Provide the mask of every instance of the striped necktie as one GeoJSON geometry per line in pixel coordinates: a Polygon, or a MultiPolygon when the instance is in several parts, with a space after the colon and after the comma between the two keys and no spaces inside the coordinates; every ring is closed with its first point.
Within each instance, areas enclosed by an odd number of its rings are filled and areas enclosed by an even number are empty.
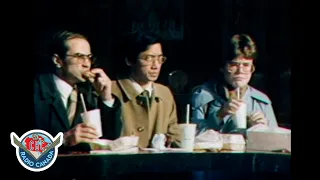
{"type": "Polygon", "coordinates": [[[78,93],[76,88],[73,88],[73,89],[68,99],[67,110],[69,122],[70,125],[72,126],[73,121],[76,113],[77,105],[77,97],[78,93]]]}

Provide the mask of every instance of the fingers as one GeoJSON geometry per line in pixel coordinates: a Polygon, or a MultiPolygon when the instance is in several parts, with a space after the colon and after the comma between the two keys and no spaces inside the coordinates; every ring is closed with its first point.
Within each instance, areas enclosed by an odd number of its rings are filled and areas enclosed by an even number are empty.
{"type": "Polygon", "coordinates": [[[256,112],[252,113],[249,117],[252,121],[256,121],[260,119],[264,119],[264,114],[261,112],[256,112]]]}
{"type": "Polygon", "coordinates": [[[87,78],[95,78],[96,75],[90,71],[87,71],[83,73],[83,77],[84,76],[87,78]]]}
{"type": "Polygon", "coordinates": [[[101,76],[101,78],[107,80],[111,80],[109,78],[102,69],[98,68],[94,68],[96,69],[92,69],[91,72],[92,73],[96,75],[96,76],[100,78],[101,76]]]}
{"type": "Polygon", "coordinates": [[[110,78],[107,76],[103,70],[99,68],[95,68],[95,69],[90,70],[90,72],[88,72],[84,73],[84,76],[88,78],[91,83],[93,83],[94,86],[97,91],[103,91],[105,88],[110,86],[111,82],[110,78]]]}
{"type": "Polygon", "coordinates": [[[75,127],[64,134],[64,138],[65,142],[64,143],[69,146],[73,146],[83,142],[89,143],[99,138],[96,129],[90,124],[81,123],[76,126],[75,127]]]}
{"type": "Polygon", "coordinates": [[[78,141],[79,139],[79,142],[84,143],[90,143],[94,142],[95,139],[84,137],[80,136],[82,137],[79,137],[78,141]]]}
{"type": "Polygon", "coordinates": [[[88,79],[92,84],[95,80],[96,74],[95,74],[90,71],[87,71],[83,73],[83,77],[86,79],[88,79]]]}
{"type": "Polygon", "coordinates": [[[255,112],[250,115],[249,118],[250,121],[255,124],[263,124],[267,125],[267,120],[262,112],[258,111],[259,112],[255,112]]]}
{"type": "Polygon", "coordinates": [[[237,101],[239,100],[232,99],[229,104],[228,113],[233,114],[238,110],[242,103],[242,101],[237,101]]]}
{"type": "Polygon", "coordinates": [[[92,142],[94,140],[99,138],[96,129],[90,124],[80,123],[76,128],[76,132],[75,134],[76,138],[76,142],[80,143],[81,142],[92,142]]]}
{"type": "Polygon", "coordinates": [[[95,74],[100,74],[104,72],[101,68],[93,68],[95,69],[91,69],[91,72],[95,74]]]}
{"type": "Polygon", "coordinates": [[[236,105],[237,107],[241,106],[241,105],[243,102],[244,101],[233,99],[229,102],[236,105]]]}
{"type": "Polygon", "coordinates": [[[83,75],[86,79],[90,80],[91,83],[95,82],[95,80],[102,82],[103,81],[110,81],[110,79],[105,73],[102,69],[98,68],[94,68],[96,69],[92,69],[89,71],[84,72],[83,75]]]}
{"type": "Polygon", "coordinates": [[[267,121],[264,119],[258,119],[260,120],[256,120],[255,123],[258,124],[263,124],[267,125],[267,121]]]}
{"type": "Polygon", "coordinates": [[[103,91],[103,90],[107,84],[108,83],[103,77],[99,77],[98,79],[97,77],[96,84],[96,89],[99,91],[103,91]]]}
{"type": "Polygon", "coordinates": [[[88,135],[88,137],[95,138],[99,137],[98,136],[97,130],[96,129],[92,124],[88,123],[82,123],[81,126],[81,128],[79,128],[80,133],[83,134],[84,134],[88,135]]]}

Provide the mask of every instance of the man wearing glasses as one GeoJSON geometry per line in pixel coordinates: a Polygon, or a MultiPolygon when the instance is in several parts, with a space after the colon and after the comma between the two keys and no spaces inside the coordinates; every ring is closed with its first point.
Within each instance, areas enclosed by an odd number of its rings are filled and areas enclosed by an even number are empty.
{"type": "Polygon", "coordinates": [[[34,83],[34,94],[35,124],[37,129],[45,130],[53,136],[60,132],[64,132],[64,145],[59,148],[59,153],[70,151],[87,151],[91,150],[88,144],[99,137],[95,128],[88,124],[84,124],[80,115],[84,110],[79,97],[82,93],[87,110],[100,108],[103,132],[103,138],[112,139],[117,138],[120,134],[115,132],[117,123],[113,121],[115,113],[115,108],[110,108],[111,106],[115,107],[117,104],[111,93],[111,81],[102,69],[91,67],[93,63],[94,59],[91,53],[90,45],[86,37],[77,33],[66,31],[61,31],[55,35],[52,42],[50,55],[52,64],[54,67],[54,73],[49,73],[41,74],[36,77],[34,83]]]}
{"type": "Polygon", "coordinates": [[[127,136],[134,135],[139,136],[139,147],[143,148],[150,147],[152,139],[155,134],[164,134],[168,141],[178,142],[178,132],[176,106],[172,93],[167,87],[154,82],[157,80],[160,73],[162,64],[166,61],[166,57],[163,54],[161,43],[157,36],[153,34],[138,32],[130,33],[125,39],[125,47],[122,49],[125,55],[125,60],[126,64],[129,68],[128,72],[118,76],[112,85],[112,93],[121,101],[121,122],[123,123],[122,136],[127,136]]]}
{"type": "Polygon", "coordinates": [[[221,69],[221,77],[209,81],[194,90],[192,100],[192,121],[197,124],[198,134],[208,129],[212,129],[224,133],[228,133],[237,130],[237,125],[232,117],[243,102],[247,105],[247,121],[248,127],[261,123],[269,126],[270,127],[278,127],[270,99],[265,94],[250,86],[248,84],[255,69],[253,62],[257,56],[257,52],[255,44],[249,36],[245,34],[239,34],[233,36],[227,46],[227,52],[224,57],[223,65],[221,69]],[[238,88],[240,97],[239,98],[236,92],[238,88]]]}

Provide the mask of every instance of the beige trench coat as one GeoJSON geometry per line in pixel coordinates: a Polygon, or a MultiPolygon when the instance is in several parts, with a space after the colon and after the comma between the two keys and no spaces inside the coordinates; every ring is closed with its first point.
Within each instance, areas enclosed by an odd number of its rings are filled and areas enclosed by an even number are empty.
{"type": "Polygon", "coordinates": [[[157,83],[153,84],[154,91],[153,91],[151,103],[151,107],[144,103],[143,98],[139,94],[134,88],[132,83],[130,79],[122,78],[112,82],[112,93],[120,99],[121,105],[121,120],[123,125],[122,129],[121,136],[126,136],[135,135],[139,136],[139,147],[144,148],[151,147],[151,142],[154,135],[162,133],[171,136],[177,146],[179,143],[179,132],[178,128],[177,119],[176,105],[172,94],[168,87],[162,85],[157,83]]]}

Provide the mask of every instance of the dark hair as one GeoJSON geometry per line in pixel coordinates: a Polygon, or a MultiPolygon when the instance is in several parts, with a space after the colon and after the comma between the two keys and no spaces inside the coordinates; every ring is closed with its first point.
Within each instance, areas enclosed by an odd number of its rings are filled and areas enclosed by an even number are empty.
{"type": "Polygon", "coordinates": [[[54,34],[50,48],[50,55],[56,54],[60,56],[58,57],[65,58],[65,55],[68,50],[68,48],[66,45],[66,41],[70,40],[71,39],[77,38],[86,39],[87,41],[87,37],[79,33],[77,33],[65,30],[61,30],[63,31],[58,31],[58,32],[54,34]]]}
{"type": "Polygon", "coordinates": [[[124,43],[125,58],[127,58],[129,62],[134,63],[132,64],[136,63],[137,58],[140,53],[147,50],[151,44],[152,45],[158,43],[162,44],[160,37],[153,33],[149,32],[144,32],[136,31],[138,32],[133,32],[129,33],[125,36],[124,43]]]}
{"type": "Polygon", "coordinates": [[[245,34],[235,34],[237,35],[233,35],[228,41],[229,41],[226,45],[223,57],[223,64],[232,60],[236,58],[241,57],[255,60],[257,57],[257,49],[255,43],[249,35],[245,34]]]}

